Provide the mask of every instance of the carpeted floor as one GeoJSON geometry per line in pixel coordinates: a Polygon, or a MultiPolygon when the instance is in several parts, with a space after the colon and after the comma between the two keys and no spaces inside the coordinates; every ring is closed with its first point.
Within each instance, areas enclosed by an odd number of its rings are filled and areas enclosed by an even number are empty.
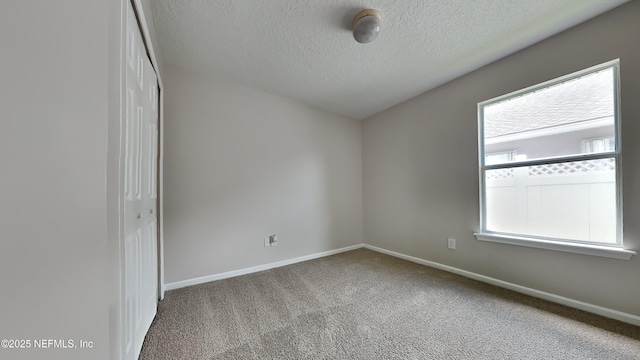
{"type": "Polygon", "coordinates": [[[257,273],[171,291],[159,305],[158,313],[145,340],[140,358],[146,360],[209,359],[507,359],[640,359],[640,328],[527,296],[368,250],[360,249],[354,251],[257,273]]]}

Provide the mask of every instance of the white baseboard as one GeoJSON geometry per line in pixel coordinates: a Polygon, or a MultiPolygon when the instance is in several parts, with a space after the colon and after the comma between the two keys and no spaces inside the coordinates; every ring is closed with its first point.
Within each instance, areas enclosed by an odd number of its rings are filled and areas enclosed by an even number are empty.
{"type": "Polygon", "coordinates": [[[606,317],[622,321],[633,325],[640,326],[640,316],[619,311],[599,306],[534,289],[508,282],[475,273],[435,262],[422,259],[406,255],[367,244],[364,244],[363,247],[371,250],[389,255],[406,260],[459,275],[475,280],[493,285],[545,300],[585,311],[606,317]]]}
{"type": "Polygon", "coordinates": [[[559,304],[567,306],[621,321],[640,327],[640,316],[619,311],[584,302],[504,281],[446,265],[403,254],[366,244],[359,244],[351,246],[308,255],[276,262],[232,271],[164,284],[163,291],[167,291],[204,283],[248,274],[332,255],[365,247],[364,248],[413,262],[459,275],[475,280],[559,304]]]}
{"type": "Polygon", "coordinates": [[[186,280],[164,284],[163,291],[167,291],[218,280],[234,277],[257,272],[301,262],[328,256],[361,248],[365,245],[363,243],[343,248],[317,253],[303,256],[285,260],[262,265],[220,273],[186,280]]]}

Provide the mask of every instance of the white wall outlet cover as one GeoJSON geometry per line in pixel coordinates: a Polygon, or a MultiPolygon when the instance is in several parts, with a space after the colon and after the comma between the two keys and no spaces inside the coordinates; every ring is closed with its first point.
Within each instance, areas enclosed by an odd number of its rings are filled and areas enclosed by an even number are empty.
{"type": "Polygon", "coordinates": [[[271,242],[271,246],[277,246],[278,244],[278,239],[276,235],[273,235],[272,238],[271,242]]]}
{"type": "Polygon", "coordinates": [[[270,247],[271,245],[270,237],[266,237],[265,239],[264,237],[264,247],[270,247]]]}
{"type": "Polygon", "coordinates": [[[456,240],[452,238],[449,238],[447,239],[448,243],[448,248],[451,249],[456,249],[456,240]]]}

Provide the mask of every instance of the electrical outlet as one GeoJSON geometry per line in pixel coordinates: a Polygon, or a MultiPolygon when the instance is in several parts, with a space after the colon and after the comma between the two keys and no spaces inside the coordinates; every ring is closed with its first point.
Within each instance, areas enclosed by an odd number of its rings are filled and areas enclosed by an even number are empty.
{"type": "Polygon", "coordinates": [[[278,242],[277,235],[272,235],[271,238],[271,246],[278,246],[278,242]]]}
{"type": "Polygon", "coordinates": [[[456,249],[456,240],[452,238],[449,238],[447,239],[448,243],[448,248],[451,249],[456,249]]]}
{"type": "Polygon", "coordinates": [[[264,247],[270,247],[271,245],[271,237],[268,237],[264,238],[264,247]]]}

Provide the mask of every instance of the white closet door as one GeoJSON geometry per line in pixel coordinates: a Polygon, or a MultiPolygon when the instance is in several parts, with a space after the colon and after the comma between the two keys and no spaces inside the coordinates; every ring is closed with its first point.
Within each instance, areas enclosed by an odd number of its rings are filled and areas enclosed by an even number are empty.
{"type": "Polygon", "coordinates": [[[157,77],[149,59],[145,53],[144,60],[144,74],[145,80],[143,84],[144,98],[142,128],[143,126],[142,177],[143,182],[142,187],[142,207],[144,215],[142,219],[143,235],[141,260],[143,272],[142,276],[143,280],[141,306],[144,329],[141,339],[142,341],[156,313],[158,294],[157,286],[158,282],[157,253],[158,226],[156,213],[157,195],[158,165],[158,92],[157,77]]]}
{"type": "Polygon", "coordinates": [[[132,5],[127,1],[128,7],[126,26],[126,114],[124,124],[124,140],[123,145],[125,172],[124,176],[125,232],[125,266],[124,270],[125,284],[124,339],[125,359],[137,359],[145,336],[156,313],[157,303],[157,224],[156,210],[157,188],[158,134],[158,91],[156,75],[148,58],[132,5]]]}

